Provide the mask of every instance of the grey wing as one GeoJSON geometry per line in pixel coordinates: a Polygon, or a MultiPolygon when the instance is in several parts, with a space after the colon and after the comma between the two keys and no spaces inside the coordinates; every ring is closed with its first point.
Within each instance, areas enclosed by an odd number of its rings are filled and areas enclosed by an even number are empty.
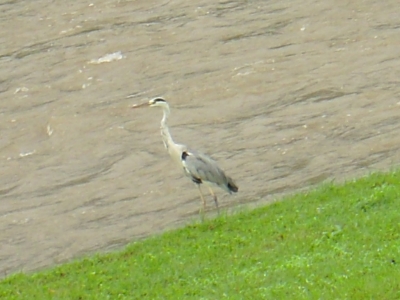
{"type": "Polygon", "coordinates": [[[200,152],[194,151],[186,151],[182,153],[182,162],[185,172],[187,176],[191,177],[192,181],[199,184],[203,182],[207,182],[215,184],[219,186],[228,192],[237,192],[238,188],[232,179],[224,173],[224,171],[218,166],[217,162],[208,156],[200,152]]]}

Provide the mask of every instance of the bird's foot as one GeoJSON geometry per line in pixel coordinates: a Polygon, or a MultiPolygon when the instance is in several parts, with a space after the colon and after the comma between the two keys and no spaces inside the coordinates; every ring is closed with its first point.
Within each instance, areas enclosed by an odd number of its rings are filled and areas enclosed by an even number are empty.
{"type": "Polygon", "coordinates": [[[205,208],[201,207],[203,208],[200,208],[199,213],[201,221],[204,222],[205,220],[205,208]]]}
{"type": "Polygon", "coordinates": [[[220,215],[220,211],[217,197],[216,195],[213,195],[214,200],[216,207],[218,215],[219,216],[220,215]]]}

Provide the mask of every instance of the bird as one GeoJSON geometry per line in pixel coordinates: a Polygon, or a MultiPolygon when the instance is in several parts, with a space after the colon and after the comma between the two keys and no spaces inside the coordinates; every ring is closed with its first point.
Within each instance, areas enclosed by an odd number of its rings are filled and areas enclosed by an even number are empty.
{"type": "Polygon", "coordinates": [[[160,107],[163,111],[163,115],[160,126],[162,139],[165,147],[171,158],[178,166],[182,168],[184,173],[198,188],[203,206],[200,210],[201,215],[205,212],[206,206],[206,202],[201,187],[202,184],[207,185],[214,202],[219,215],[219,208],[218,199],[212,188],[214,186],[219,187],[230,194],[238,192],[238,186],[230,176],[226,175],[224,171],[219,167],[216,161],[209,156],[199,151],[194,150],[182,144],[175,143],[170,133],[167,123],[170,113],[170,107],[167,101],[160,97],[156,97],[147,102],[132,105],[132,108],[151,107],[160,107]]]}

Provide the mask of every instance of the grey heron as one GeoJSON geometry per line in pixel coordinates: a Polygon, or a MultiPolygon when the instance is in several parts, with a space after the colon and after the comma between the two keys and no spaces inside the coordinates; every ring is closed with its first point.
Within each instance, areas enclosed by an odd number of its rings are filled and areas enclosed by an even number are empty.
{"type": "Polygon", "coordinates": [[[168,102],[161,98],[155,98],[147,102],[140,104],[133,105],[132,108],[149,107],[161,107],[163,110],[163,117],[161,121],[161,135],[165,147],[173,161],[183,168],[184,174],[188,177],[197,185],[203,205],[203,212],[205,211],[206,203],[201,188],[201,183],[207,185],[215,203],[218,213],[219,211],[218,199],[211,186],[217,186],[231,194],[238,192],[238,187],[232,179],[231,177],[227,176],[223,170],[218,166],[217,162],[207,155],[187,147],[186,145],[175,143],[172,138],[167,125],[167,121],[170,114],[170,108],[168,102]]]}

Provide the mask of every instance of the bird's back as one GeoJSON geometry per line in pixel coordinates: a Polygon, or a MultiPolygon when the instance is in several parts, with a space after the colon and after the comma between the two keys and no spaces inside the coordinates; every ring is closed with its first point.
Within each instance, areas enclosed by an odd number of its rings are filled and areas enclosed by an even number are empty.
{"type": "Polygon", "coordinates": [[[209,183],[214,184],[220,187],[230,193],[238,191],[238,187],[235,183],[231,177],[227,176],[223,170],[218,166],[217,162],[207,155],[203,153],[196,151],[183,151],[181,158],[185,173],[188,176],[196,183],[209,183]]]}

